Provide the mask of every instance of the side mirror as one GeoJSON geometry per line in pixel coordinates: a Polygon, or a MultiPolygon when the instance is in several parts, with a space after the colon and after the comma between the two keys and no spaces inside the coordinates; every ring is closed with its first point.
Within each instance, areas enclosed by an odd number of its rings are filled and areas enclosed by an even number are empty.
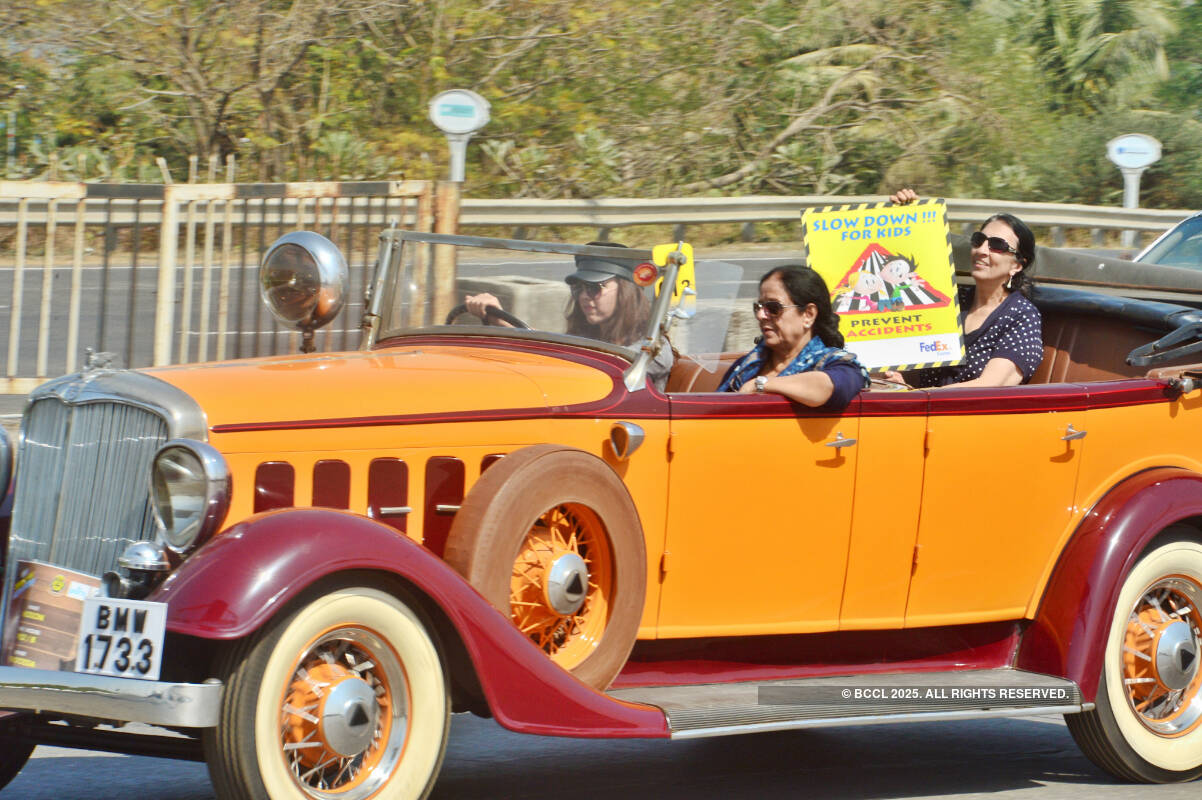
{"type": "Polygon", "coordinates": [[[285,325],[299,330],[303,333],[302,352],[313,352],[313,332],[333,320],[344,304],[349,272],[346,260],[336,245],[325,237],[313,232],[304,231],[286,234],[275,241],[268,250],[259,271],[259,286],[262,299],[275,318],[285,325]]]}

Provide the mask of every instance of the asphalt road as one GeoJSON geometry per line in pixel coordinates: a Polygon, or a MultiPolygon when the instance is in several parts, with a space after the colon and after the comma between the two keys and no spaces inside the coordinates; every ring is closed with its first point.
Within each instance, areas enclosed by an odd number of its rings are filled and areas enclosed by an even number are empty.
{"type": "MultiPolygon", "coordinates": [[[[837,728],[687,741],[597,741],[532,737],[506,732],[490,721],[461,714],[454,719],[449,749],[432,798],[443,800],[471,798],[671,800],[732,798],[838,800],[854,798],[972,798],[1048,800],[1197,800],[1202,783],[1142,787],[1119,782],[1097,769],[1080,754],[1060,718],[1047,717],[837,728]]],[[[22,773],[0,795],[0,800],[113,800],[143,797],[159,800],[210,800],[214,797],[204,764],[40,747],[22,773]]]]}

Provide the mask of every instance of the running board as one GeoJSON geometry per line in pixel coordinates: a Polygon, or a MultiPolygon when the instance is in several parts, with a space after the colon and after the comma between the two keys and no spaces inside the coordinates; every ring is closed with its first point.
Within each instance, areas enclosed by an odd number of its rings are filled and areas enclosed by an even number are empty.
{"type": "Polygon", "coordinates": [[[693,738],[827,726],[1075,713],[1092,709],[1093,703],[1083,703],[1079,688],[1070,680],[1010,669],[878,674],[756,682],[645,687],[610,690],[607,694],[616,699],[659,707],[665,713],[672,738],[693,738]]]}

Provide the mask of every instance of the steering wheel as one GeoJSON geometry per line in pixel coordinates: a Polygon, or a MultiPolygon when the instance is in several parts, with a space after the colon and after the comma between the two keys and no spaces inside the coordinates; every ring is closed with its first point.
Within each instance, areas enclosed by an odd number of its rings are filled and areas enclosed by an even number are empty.
{"type": "MultiPolygon", "coordinates": [[[[505,322],[514,327],[520,329],[530,329],[529,325],[520,319],[496,306],[488,306],[485,310],[486,316],[493,317],[505,322]]],[[[447,316],[444,324],[449,325],[453,324],[458,317],[468,312],[468,308],[466,304],[459,304],[450,310],[447,316]]]]}

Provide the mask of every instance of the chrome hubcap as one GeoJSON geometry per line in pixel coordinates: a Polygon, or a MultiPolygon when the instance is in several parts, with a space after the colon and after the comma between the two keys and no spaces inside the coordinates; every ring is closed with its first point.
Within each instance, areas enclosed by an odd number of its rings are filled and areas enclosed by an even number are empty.
{"type": "Polygon", "coordinates": [[[582,606],[586,598],[589,578],[587,566],[583,558],[575,553],[564,553],[557,557],[552,563],[547,573],[545,588],[545,594],[548,605],[559,615],[574,615],[582,606]]]}
{"type": "Polygon", "coordinates": [[[1183,621],[1176,621],[1166,626],[1157,636],[1155,663],[1158,680],[1171,690],[1181,690],[1188,686],[1198,672],[1198,660],[1197,643],[1189,624],[1183,621]]]}
{"type": "Polygon", "coordinates": [[[373,743],[378,721],[378,708],[373,690],[365,681],[357,678],[346,678],[331,688],[321,707],[321,730],[328,747],[343,757],[356,755],[367,749],[373,743]]]}

